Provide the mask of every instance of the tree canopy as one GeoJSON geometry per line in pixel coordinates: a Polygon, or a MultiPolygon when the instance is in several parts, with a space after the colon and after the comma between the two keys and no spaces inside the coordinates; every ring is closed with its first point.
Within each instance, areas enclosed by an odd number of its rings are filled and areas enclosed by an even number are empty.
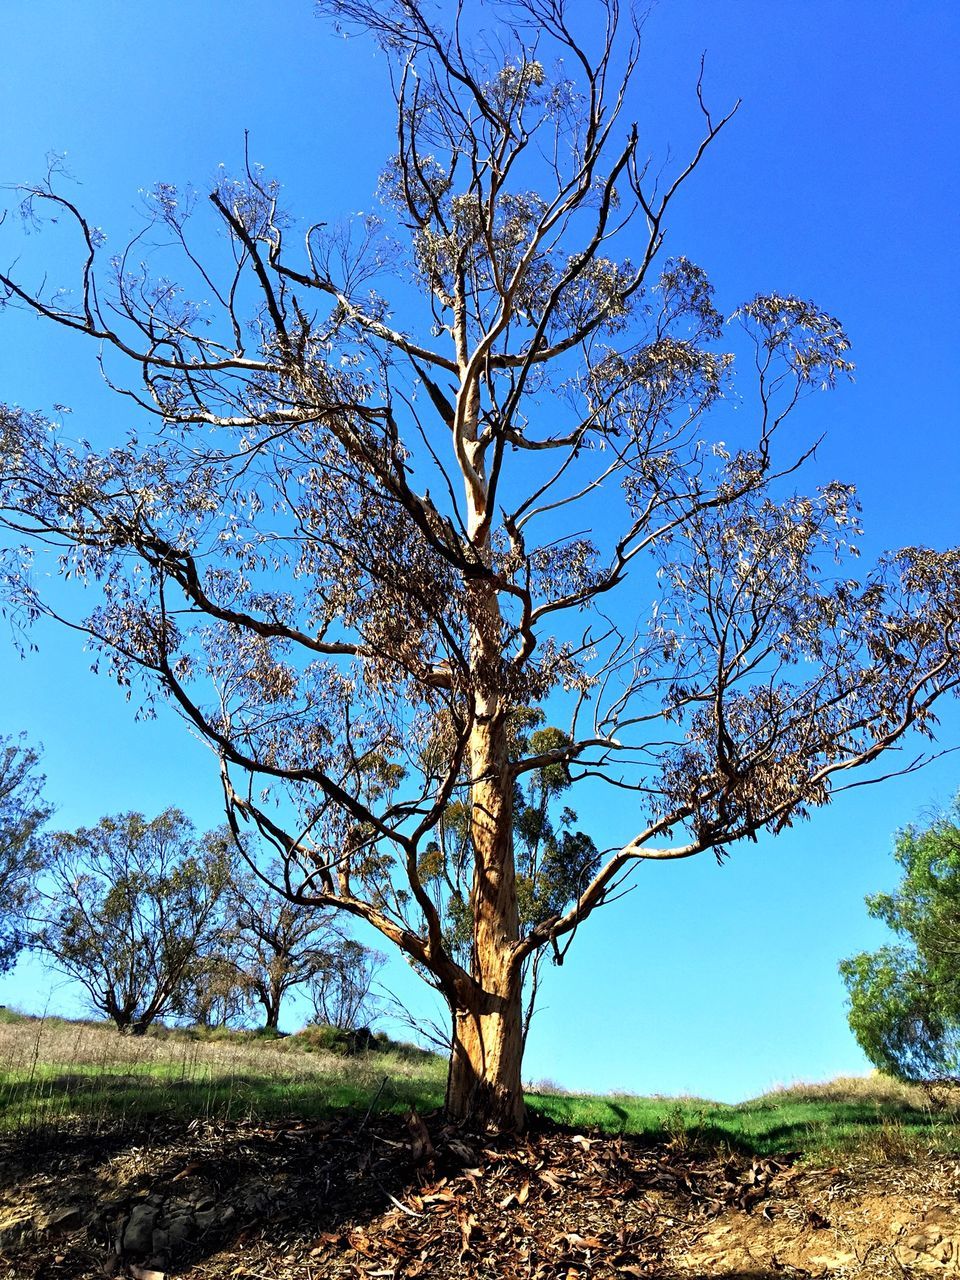
{"type": "Polygon", "coordinates": [[[62,612],[29,575],[30,546],[58,546],[63,568],[97,593],[81,625],[117,679],[170,702],[218,754],[229,821],[273,847],[290,902],[343,909],[381,931],[443,994],[452,1015],[449,1115],[507,1129],[521,1124],[522,983],[538,953],[557,954],[640,861],[693,857],[805,817],[913,728],[929,733],[935,700],[959,683],[960,553],[906,547],[862,573],[853,567],[860,520],[853,487],[836,481],[799,491],[797,475],[815,447],[785,440],[785,424],[806,395],[850,374],[849,342],[840,322],[807,299],[766,291],[722,312],[704,269],[664,247],[670,207],[737,108],[715,117],[698,82],[703,139],[685,163],[650,163],[626,111],[639,52],[637,28],[614,0],[584,7],[551,0],[496,4],[493,36],[459,5],[445,28],[416,0],[322,0],[319,9],[384,48],[397,108],[396,148],[379,179],[382,215],[297,223],[279,188],[252,160],[206,194],[161,183],[150,195],[150,218],[126,251],[110,247],[55,174],[23,192],[23,216],[76,232],[81,256],[76,295],[47,290],[41,276],[0,274],[8,299],[95,341],[109,382],[144,418],[145,429],[100,452],[80,446],[37,414],[9,407],[0,415],[0,513],[28,549],[8,561],[7,586],[26,617],[62,612]],[[523,786],[536,776],[613,786],[619,832],[603,856],[566,822],[548,829],[523,786]],[[460,813],[459,882],[436,875],[452,813],[460,813]],[[531,711],[558,730],[547,738],[521,730],[531,711]],[[724,439],[710,437],[709,414],[724,418],[724,439]],[[739,415],[723,413],[735,385],[739,415]],[[221,238],[196,233],[211,218],[221,238]]]}
{"type": "Polygon", "coordinates": [[[44,864],[41,828],[53,811],[42,799],[43,776],[38,773],[39,754],[22,739],[0,739],[0,974],[13,966],[29,935],[28,913],[35,899],[36,879],[44,864]]]}
{"type": "Polygon", "coordinates": [[[941,814],[924,827],[909,826],[897,834],[893,856],[901,871],[901,882],[895,892],[870,895],[866,900],[869,916],[887,925],[899,942],[841,961],[840,970],[849,992],[849,1024],[866,1055],[878,1068],[906,1081],[932,1081],[960,1076],[960,801],[947,813],[941,814]]]}
{"type": "Polygon", "coordinates": [[[93,1007],[114,1021],[119,1030],[140,1033],[175,1005],[185,983],[204,962],[223,924],[218,909],[227,882],[229,837],[222,831],[198,836],[184,813],[172,808],[150,820],[135,812],[101,819],[95,826],[49,836],[48,872],[42,921],[34,941],[57,968],[83,986],[93,1007]]]}

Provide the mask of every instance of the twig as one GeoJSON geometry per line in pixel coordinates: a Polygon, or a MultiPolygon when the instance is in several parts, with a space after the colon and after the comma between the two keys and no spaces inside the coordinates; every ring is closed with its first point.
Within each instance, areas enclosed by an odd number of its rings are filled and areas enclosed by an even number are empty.
{"type": "Polygon", "coordinates": [[[361,1133],[364,1129],[369,1121],[372,1113],[384,1089],[388,1082],[388,1077],[384,1076],[374,1096],[362,1121],[358,1127],[357,1133],[361,1133]]]}
{"type": "Polygon", "coordinates": [[[379,1180],[375,1178],[376,1183],[380,1189],[396,1207],[405,1214],[414,1218],[424,1218],[426,1215],[415,1211],[404,1204],[387,1190],[379,1180]]]}

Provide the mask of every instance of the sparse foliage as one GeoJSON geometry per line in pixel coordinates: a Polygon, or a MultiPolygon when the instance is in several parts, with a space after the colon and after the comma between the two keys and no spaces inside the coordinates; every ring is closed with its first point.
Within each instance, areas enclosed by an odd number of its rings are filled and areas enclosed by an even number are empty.
{"type": "Polygon", "coordinates": [[[27,917],[35,897],[36,880],[44,861],[40,830],[53,810],[41,799],[44,777],[38,773],[39,755],[21,739],[0,738],[0,974],[10,969],[27,941],[29,930],[27,917]]]}
{"type": "Polygon", "coordinates": [[[83,985],[94,1008],[113,1020],[119,1030],[140,1033],[175,1005],[184,985],[194,979],[208,952],[215,951],[221,921],[218,911],[226,882],[228,837],[223,831],[197,836],[190,821],[177,809],[169,809],[149,821],[137,812],[104,818],[94,827],[53,834],[48,839],[49,866],[45,890],[44,920],[35,941],[56,968],[83,985]]]}
{"type": "MultiPolygon", "coordinates": [[[[296,905],[288,901],[273,887],[251,871],[244,873],[235,868],[230,878],[226,898],[226,910],[229,923],[228,952],[237,982],[250,1002],[260,1005],[267,1029],[278,1029],[282,999],[292,989],[321,980],[320,975],[330,972],[333,956],[348,944],[338,921],[332,920],[330,911],[296,905]]],[[[359,943],[350,943],[356,949],[359,964],[365,950],[359,943]]],[[[282,871],[276,868],[274,879],[282,882],[282,871]]]]}
{"type": "Polygon", "coordinates": [[[940,815],[925,827],[910,826],[898,833],[893,855],[903,874],[896,892],[867,896],[868,915],[884,923],[898,937],[898,943],[842,961],[840,968],[850,997],[849,1022],[859,1044],[876,1067],[906,1082],[935,1082],[960,1076],[960,802],[955,803],[950,813],[940,815]]]}
{"type": "Polygon", "coordinates": [[[188,1025],[210,1029],[234,1028],[243,1025],[249,1013],[248,992],[233,961],[233,954],[230,945],[229,926],[225,920],[220,936],[207,946],[202,955],[197,955],[188,967],[171,1003],[171,1011],[188,1025]]]}
{"type": "Polygon", "coordinates": [[[324,952],[309,984],[309,991],[317,1021],[345,1031],[357,1031],[371,1026],[380,1011],[380,1004],[372,989],[378,973],[386,962],[385,955],[364,946],[355,939],[342,938],[324,952]]]}
{"type": "MultiPolygon", "coordinates": [[[[854,575],[859,509],[847,483],[796,493],[794,475],[813,449],[783,446],[783,424],[806,394],[845,379],[852,367],[843,327],[809,300],[764,293],[724,315],[702,268],[663,249],[669,207],[731,116],[713,117],[697,84],[703,139],[684,166],[648,168],[627,112],[638,35],[615,0],[583,6],[543,0],[497,4],[496,39],[483,38],[462,4],[446,32],[417,0],[322,0],[320,10],[380,41],[391,68],[398,120],[397,149],[382,178],[383,217],[296,229],[275,184],[251,163],[208,195],[158,185],[135,249],[117,253],[64,193],[58,176],[23,192],[23,214],[38,223],[49,213],[78,232],[84,261],[76,297],[2,274],[7,298],[102,345],[107,378],[161,428],[99,453],[74,444],[38,416],[8,408],[0,418],[0,511],[27,545],[60,546],[63,568],[98,591],[83,626],[121,683],[142,677],[145,701],[165,695],[219,754],[230,822],[256,830],[284,861],[283,890],[306,909],[337,907],[379,929],[442,991],[452,1016],[448,1114],[503,1129],[521,1126],[522,981],[539,954],[558,952],[641,860],[685,858],[784,827],[830,799],[840,780],[932,722],[933,703],[960,679],[960,555],[909,547],[854,575]],[[565,785],[594,780],[617,787],[616,844],[603,858],[563,820],[548,829],[542,805],[555,769],[565,785]],[[432,846],[451,821],[469,833],[456,886],[439,903],[432,846]],[[515,732],[530,707],[564,728],[546,742],[515,732]],[[746,353],[736,418],[724,414],[737,356],[746,353]],[[708,412],[725,421],[728,443],[709,443],[708,412]],[[208,213],[223,235],[214,242],[197,230],[208,213]]],[[[7,586],[27,618],[56,609],[35,591],[27,550],[8,564],[7,586]]]]}

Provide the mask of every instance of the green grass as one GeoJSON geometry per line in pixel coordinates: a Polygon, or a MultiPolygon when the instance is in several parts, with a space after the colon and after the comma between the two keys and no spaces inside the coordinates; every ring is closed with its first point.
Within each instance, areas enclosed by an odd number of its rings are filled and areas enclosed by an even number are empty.
{"type": "Polygon", "coordinates": [[[682,1146],[722,1147],[765,1155],[793,1153],[821,1157],[856,1152],[886,1160],[914,1158],[927,1152],[960,1153],[960,1115],[955,1107],[932,1107],[924,1092],[876,1076],[780,1090],[734,1106],[691,1098],[673,1099],[624,1096],[594,1097],[534,1093],[527,1098],[532,1111],[565,1125],[646,1135],[682,1146]]]}
{"type": "Polygon", "coordinates": [[[443,1103],[445,1067],[435,1056],[382,1039],[377,1051],[351,1057],[316,1032],[279,1039],[248,1033],[211,1037],[161,1028],[142,1037],[119,1036],[109,1024],[33,1018],[7,1013],[0,1021],[0,1132],[74,1123],[97,1127],[122,1123],[138,1128],[158,1119],[277,1120],[322,1118],[344,1111],[429,1109],[443,1103]]]}
{"type": "MultiPolygon", "coordinates": [[[[33,1018],[0,1009],[0,1131],[27,1131],[67,1125],[97,1128],[120,1124],[141,1129],[163,1119],[197,1119],[273,1121],[327,1118],[345,1112],[364,1115],[371,1111],[434,1110],[443,1102],[445,1062],[437,1056],[380,1037],[375,1050],[350,1057],[328,1029],[308,1028],[304,1033],[280,1039],[249,1033],[213,1036],[161,1028],[143,1037],[120,1037],[109,1024],[33,1018]]],[[[719,1147],[770,1155],[792,1152],[820,1159],[854,1151],[883,1160],[911,1159],[930,1151],[960,1153],[960,1110],[955,1106],[933,1108],[923,1091],[877,1076],[779,1090],[735,1106],[688,1098],[571,1095],[545,1085],[527,1092],[532,1116],[569,1127],[636,1134],[684,1147],[719,1147]]]]}

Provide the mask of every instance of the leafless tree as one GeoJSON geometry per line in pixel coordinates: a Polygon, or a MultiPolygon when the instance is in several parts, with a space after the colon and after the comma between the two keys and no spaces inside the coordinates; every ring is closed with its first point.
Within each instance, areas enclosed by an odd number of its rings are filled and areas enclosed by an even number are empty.
{"type": "MultiPolygon", "coordinates": [[[[782,424],[810,390],[828,388],[851,371],[844,329],[812,303],[784,294],[758,295],[738,308],[728,329],[703,271],[682,256],[664,257],[667,213],[731,114],[713,117],[698,83],[703,139],[685,164],[665,169],[645,162],[637,128],[624,116],[639,44],[617,1],[515,0],[486,8],[483,31],[462,3],[444,31],[419,0],[322,0],[320,8],[386,49],[397,106],[396,150],[381,179],[384,216],[296,229],[273,184],[252,164],[208,194],[157,187],[151,221],[127,252],[112,256],[56,177],[24,193],[23,215],[76,226],[84,255],[76,298],[30,284],[24,266],[1,277],[10,301],[101,343],[106,379],[159,428],[99,454],[72,445],[38,416],[11,409],[1,419],[0,505],[7,528],[61,550],[63,567],[97,587],[97,606],[80,625],[122,682],[142,674],[146,698],[164,694],[218,754],[230,821],[272,843],[284,864],[282,888],[292,903],[346,910],[392,941],[444,996],[452,1016],[449,1116],[507,1130],[521,1125],[522,977],[543,950],[560,960],[576,931],[641,861],[688,858],[803,818],[914,727],[929,732],[935,699],[957,686],[960,555],[908,547],[856,578],[848,565],[860,525],[852,488],[833,482],[804,497],[793,485],[812,448],[783,453],[782,424]],[[522,929],[514,855],[515,790],[532,771],[553,768],[615,787],[620,841],[522,929]],[[455,889],[436,901],[438,830],[453,803],[466,806],[468,831],[446,868],[455,889]],[[719,410],[741,352],[748,352],[727,444],[707,444],[706,414],[719,410]],[[542,751],[520,729],[528,709],[543,708],[562,734],[542,751]],[[448,939],[451,906],[469,926],[469,956],[458,959],[448,939]],[[226,234],[203,241],[204,213],[226,234]]],[[[26,614],[54,613],[18,559],[7,577],[26,614]]]]}

